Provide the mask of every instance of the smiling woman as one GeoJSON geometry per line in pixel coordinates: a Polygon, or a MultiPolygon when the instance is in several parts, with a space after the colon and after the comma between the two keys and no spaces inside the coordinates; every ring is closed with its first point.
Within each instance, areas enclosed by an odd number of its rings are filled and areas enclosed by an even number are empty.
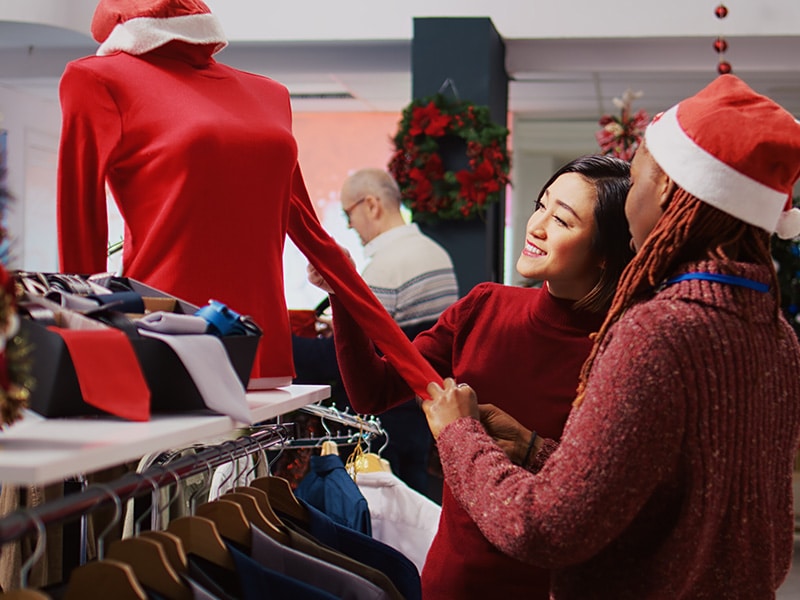
{"type": "MultiPolygon", "coordinates": [[[[546,279],[543,288],[526,288],[488,283],[479,284],[444,312],[433,327],[415,337],[414,344],[440,374],[470,384],[485,402],[497,404],[543,436],[559,436],[570,409],[580,369],[591,347],[589,334],[598,328],[611,301],[616,281],[631,255],[623,205],[628,187],[629,164],[613,157],[586,156],[570,162],[555,173],[538,196],[537,207],[529,222],[527,239],[517,264],[521,272],[546,279]],[[536,400],[523,399],[518,389],[536,390],[536,400]]],[[[524,597],[544,600],[549,597],[548,571],[514,560],[494,549],[445,485],[440,525],[422,571],[423,597],[457,598],[524,597]]],[[[378,414],[414,396],[411,390],[400,381],[397,372],[376,351],[349,314],[334,303],[334,324],[339,364],[353,408],[359,412],[378,414]]]]}

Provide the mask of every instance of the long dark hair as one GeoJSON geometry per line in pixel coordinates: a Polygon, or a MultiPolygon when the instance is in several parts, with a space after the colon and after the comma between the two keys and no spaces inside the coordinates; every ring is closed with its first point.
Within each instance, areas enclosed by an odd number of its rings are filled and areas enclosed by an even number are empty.
{"type": "Polygon", "coordinates": [[[592,245],[592,249],[603,262],[602,273],[597,283],[589,293],[575,303],[575,308],[599,313],[608,310],[621,274],[634,255],[629,243],[631,238],[624,210],[625,201],[630,185],[630,163],[614,157],[602,155],[585,155],[570,161],[557,170],[543,186],[537,198],[537,204],[557,178],[566,173],[574,173],[579,175],[595,188],[597,198],[594,211],[596,227],[592,245]]]}

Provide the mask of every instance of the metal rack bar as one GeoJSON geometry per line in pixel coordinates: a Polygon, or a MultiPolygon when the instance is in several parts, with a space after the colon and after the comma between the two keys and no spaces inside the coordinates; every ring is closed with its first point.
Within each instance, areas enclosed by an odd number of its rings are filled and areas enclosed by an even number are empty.
{"type": "Polygon", "coordinates": [[[285,443],[290,438],[284,425],[271,425],[239,438],[226,441],[200,451],[196,455],[183,457],[168,466],[152,467],[141,473],[129,473],[112,482],[96,486],[90,485],[83,490],[33,508],[17,509],[0,520],[0,544],[8,543],[38,530],[37,520],[45,525],[70,521],[94,510],[107,503],[115,502],[111,492],[121,501],[152,491],[152,484],[158,486],[168,486],[188,477],[276,445],[285,443]]]}

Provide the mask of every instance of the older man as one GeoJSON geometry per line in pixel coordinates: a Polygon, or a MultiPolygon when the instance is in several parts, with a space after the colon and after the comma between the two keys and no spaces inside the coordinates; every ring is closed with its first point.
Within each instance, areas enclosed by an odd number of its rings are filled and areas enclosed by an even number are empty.
{"type": "MultiPolygon", "coordinates": [[[[421,232],[415,223],[407,224],[401,212],[401,195],[397,184],[389,174],[381,169],[367,168],[352,174],[343,184],[340,200],[349,227],[355,230],[361,239],[368,262],[362,273],[363,278],[389,313],[410,338],[431,325],[447,307],[458,299],[458,286],[451,259],[445,249],[421,232]]],[[[379,416],[391,442],[382,455],[389,460],[395,473],[412,487],[425,494],[429,494],[427,466],[431,443],[424,416],[412,400],[379,416]]],[[[333,339],[295,337],[293,344],[297,383],[331,383],[337,387],[340,383],[333,339]]]]}

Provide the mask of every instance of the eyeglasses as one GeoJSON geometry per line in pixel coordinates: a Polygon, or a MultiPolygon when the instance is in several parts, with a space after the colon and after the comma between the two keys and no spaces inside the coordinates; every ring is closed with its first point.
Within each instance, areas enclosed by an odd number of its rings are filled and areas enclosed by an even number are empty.
{"type": "Polygon", "coordinates": [[[354,209],[365,201],[368,197],[364,197],[359,200],[346,209],[342,209],[348,225],[350,225],[351,219],[351,214],[354,209]]]}

